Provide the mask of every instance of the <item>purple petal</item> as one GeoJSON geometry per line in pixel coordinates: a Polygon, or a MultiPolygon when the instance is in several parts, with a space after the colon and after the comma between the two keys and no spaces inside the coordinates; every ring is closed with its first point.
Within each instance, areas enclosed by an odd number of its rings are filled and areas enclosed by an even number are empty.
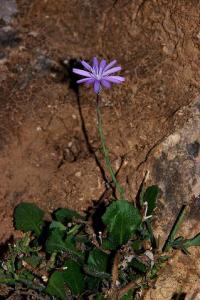
{"type": "Polygon", "coordinates": [[[106,71],[115,65],[117,62],[118,61],[114,60],[112,61],[105,67],[104,71],[106,71]]]}
{"type": "Polygon", "coordinates": [[[83,78],[85,79],[81,79],[77,81],[78,84],[83,83],[93,83],[94,81],[94,79],[92,78],[83,78]]]}
{"type": "Polygon", "coordinates": [[[88,80],[86,83],[87,86],[89,86],[89,85],[94,83],[95,79],[93,78],[89,79],[88,80]]]}
{"type": "Polygon", "coordinates": [[[121,67],[119,66],[117,67],[115,67],[103,72],[103,76],[104,76],[117,72],[121,70],[121,67]]]}
{"type": "Polygon", "coordinates": [[[92,68],[88,63],[83,60],[82,59],[81,63],[84,67],[85,68],[89,71],[92,72],[92,68]]]}
{"type": "Polygon", "coordinates": [[[76,74],[87,77],[91,78],[92,76],[92,74],[86,71],[79,69],[73,68],[73,72],[76,74]]]}
{"type": "Polygon", "coordinates": [[[93,68],[97,73],[98,69],[98,60],[95,56],[93,59],[93,68]]]}
{"type": "Polygon", "coordinates": [[[96,80],[95,80],[94,85],[94,90],[96,94],[98,94],[100,90],[100,81],[96,80]]]}
{"type": "Polygon", "coordinates": [[[102,59],[99,66],[99,75],[101,75],[103,73],[104,69],[106,66],[106,60],[102,59]]]}
{"type": "Polygon", "coordinates": [[[115,83],[120,83],[125,81],[125,78],[120,76],[107,76],[103,77],[104,80],[115,83]]]}
{"type": "Polygon", "coordinates": [[[110,88],[111,87],[111,83],[108,81],[103,79],[102,78],[101,83],[105,88],[110,88]]]}

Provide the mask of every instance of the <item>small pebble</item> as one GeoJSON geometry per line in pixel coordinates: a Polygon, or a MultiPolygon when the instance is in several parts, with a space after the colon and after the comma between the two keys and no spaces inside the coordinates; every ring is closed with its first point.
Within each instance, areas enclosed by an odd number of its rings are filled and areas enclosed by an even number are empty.
{"type": "Polygon", "coordinates": [[[82,174],[81,171],[79,171],[75,173],[76,178],[77,177],[81,177],[82,174]]]}

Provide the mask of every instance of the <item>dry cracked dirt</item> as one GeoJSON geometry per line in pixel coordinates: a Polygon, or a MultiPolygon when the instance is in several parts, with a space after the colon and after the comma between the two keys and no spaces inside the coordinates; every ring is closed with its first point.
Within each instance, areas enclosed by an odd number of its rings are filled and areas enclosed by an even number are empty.
{"type": "MultiPolygon", "coordinates": [[[[113,165],[118,171],[118,179],[126,188],[127,198],[133,200],[146,170],[150,172],[148,183],[158,184],[162,191],[155,218],[154,226],[163,243],[182,204],[188,204],[188,214],[180,233],[189,238],[200,231],[199,213],[200,205],[200,2],[196,0],[114,0],[33,0],[0,0],[0,243],[6,242],[13,234],[12,216],[15,206],[22,201],[33,202],[50,212],[57,207],[68,207],[80,210],[86,209],[100,198],[105,189],[105,182],[95,158],[96,157],[104,168],[96,127],[95,101],[92,89],[80,87],[78,93],[73,87],[71,68],[76,61],[82,58],[89,60],[94,56],[103,57],[108,60],[116,58],[123,68],[122,75],[126,77],[126,82],[102,93],[101,104],[105,133],[113,165]]],[[[176,253],[164,270],[153,288],[142,297],[146,300],[171,300],[180,291],[187,300],[200,300],[200,253],[198,249],[191,249],[191,256],[186,256],[181,253],[176,253]]]]}

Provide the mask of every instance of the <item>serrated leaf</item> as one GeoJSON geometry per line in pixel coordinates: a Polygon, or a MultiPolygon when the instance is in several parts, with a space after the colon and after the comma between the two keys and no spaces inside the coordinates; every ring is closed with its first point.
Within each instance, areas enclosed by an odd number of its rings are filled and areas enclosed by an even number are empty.
{"type": "Polygon", "coordinates": [[[21,230],[25,232],[31,231],[35,233],[37,237],[41,235],[42,229],[42,225],[44,224],[43,220],[44,212],[34,204],[30,203],[20,203],[16,208],[14,214],[14,218],[15,226],[17,230],[21,230]]]}
{"type": "Polygon", "coordinates": [[[68,222],[71,222],[73,218],[82,219],[82,216],[75,211],[70,209],[64,208],[60,208],[62,209],[59,209],[54,213],[56,220],[60,222],[65,225],[67,225],[68,222]]]}
{"type": "Polygon", "coordinates": [[[84,282],[84,277],[80,267],[77,263],[71,260],[68,260],[64,265],[65,270],[64,273],[64,280],[67,285],[70,289],[73,295],[77,295],[81,294],[84,290],[85,285],[84,282]]]}
{"type": "Polygon", "coordinates": [[[106,210],[105,214],[102,217],[103,223],[108,226],[107,227],[108,231],[118,246],[123,244],[127,242],[139,226],[141,222],[141,216],[137,208],[135,208],[132,204],[127,201],[122,200],[118,200],[111,203],[106,210]]]}
{"type": "Polygon", "coordinates": [[[153,212],[156,207],[156,202],[159,191],[159,190],[158,186],[154,185],[153,185],[149,187],[148,187],[145,192],[143,196],[143,203],[146,202],[148,203],[147,216],[152,215],[153,212]]]}
{"type": "Polygon", "coordinates": [[[106,272],[108,263],[109,256],[105,253],[98,249],[92,249],[94,250],[90,251],[87,263],[89,267],[90,267],[97,271],[102,272],[106,272]]]}
{"type": "Polygon", "coordinates": [[[47,289],[46,287],[45,292],[52,296],[55,296],[59,298],[59,299],[66,300],[68,299],[66,295],[65,290],[64,284],[65,284],[64,272],[61,272],[55,271],[51,276],[48,282],[47,289]]]}

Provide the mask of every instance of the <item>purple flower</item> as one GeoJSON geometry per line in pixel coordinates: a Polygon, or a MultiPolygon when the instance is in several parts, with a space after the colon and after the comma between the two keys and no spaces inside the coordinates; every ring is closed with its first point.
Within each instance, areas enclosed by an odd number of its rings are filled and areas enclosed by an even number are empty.
{"type": "Polygon", "coordinates": [[[93,57],[93,65],[91,66],[86,62],[84,60],[80,62],[86,70],[76,69],[78,68],[73,68],[73,72],[76,74],[83,76],[84,78],[77,81],[77,83],[86,83],[87,85],[92,84],[93,84],[94,88],[94,92],[98,94],[101,90],[102,86],[106,88],[110,88],[112,83],[116,83],[117,84],[122,83],[125,79],[124,77],[118,76],[114,76],[113,74],[121,70],[121,66],[114,66],[118,62],[115,60],[111,61],[108,65],[106,62],[106,60],[102,59],[99,64],[97,57],[93,57]]]}

